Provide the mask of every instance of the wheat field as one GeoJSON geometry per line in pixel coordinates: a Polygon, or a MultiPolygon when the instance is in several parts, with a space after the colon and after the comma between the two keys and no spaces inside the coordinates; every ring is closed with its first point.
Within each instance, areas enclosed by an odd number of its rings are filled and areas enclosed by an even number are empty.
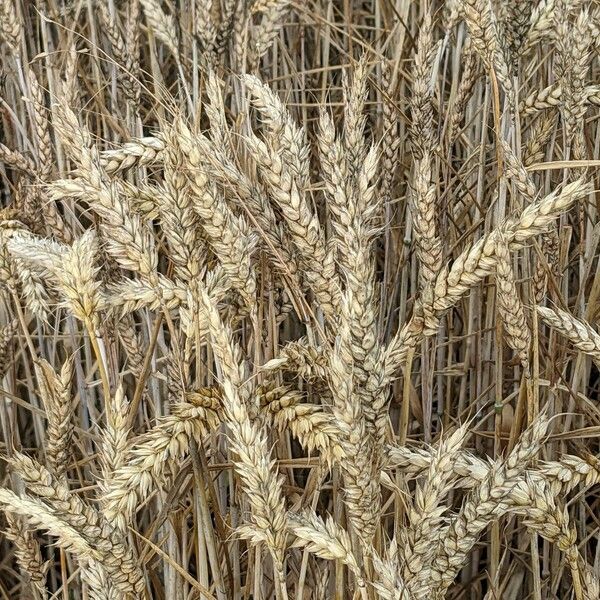
{"type": "Polygon", "coordinates": [[[595,600],[600,598],[600,233],[598,177],[600,162],[600,2],[573,0],[0,0],[0,600],[442,600],[595,600]]]}

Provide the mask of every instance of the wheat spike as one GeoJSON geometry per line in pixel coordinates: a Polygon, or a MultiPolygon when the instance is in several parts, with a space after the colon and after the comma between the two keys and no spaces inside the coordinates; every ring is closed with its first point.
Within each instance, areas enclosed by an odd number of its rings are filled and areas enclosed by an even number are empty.
{"type": "Polygon", "coordinates": [[[600,361],[600,335],[586,322],[578,319],[567,312],[560,309],[552,309],[545,307],[537,307],[537,311],[544,322],[556,329],[563,335],[578,349],[592,357],[596,361],[600,361]]]}
{"type": "Polygon", "coordinates": [[[529,354],[531,342],[531,334],[525,317],[524,308],[519,296],[510,259],[510,251],[504,239],[500,239],[496,249],[497,265],[496,283],[497,287],[497,299],[499,311],[507,336],[507,341],[511,348],[516,352],[523,367],[527,372],[529,368],[529,354]]]}

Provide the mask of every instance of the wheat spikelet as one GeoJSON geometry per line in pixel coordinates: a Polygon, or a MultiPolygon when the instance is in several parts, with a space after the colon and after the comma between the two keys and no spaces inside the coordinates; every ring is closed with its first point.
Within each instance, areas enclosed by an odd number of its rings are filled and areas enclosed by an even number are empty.
{"type": "Polygon", "coordinates": [[[556,124],[557,118],[557,113],[553,111],[542,116],[533,126],[530,138],[527,142],[523,152],[523,162],[525,166],[529,166],[543,159],[547,142],[556,124]]]}
{"type": "Polygon", "coordinates": [[[176,277],[191,285],[198,281],[205,257],[202,251],[202,241],[198,219],[194,209],[194,201],[187,187],[187,179],[184,172],[185,166],[185,158],[182,150],[178,144],[176,134],[169,138],[165,152],[164,171],[164,190],[158,203],[158,211],[163,231],[170,246],[176,277]]]}
{"type": "Polygon", "coordinates": [[[98,292],[99,282],[95,280],[98,269],[94,264],[97,244],[94,232],[90,230],[77,240],[69,247],[46,244],[44,240],[16,236],[9,242],[9,249],[15,256],[28,261],[51,272],[55,280],[55,284],[63,296],[66,304],[75,317],[91,325],[93,329],[97,329],[99,316],[98,312],[102,307],[102,301],[98,292]]]}
{"type": "Polygon", "coordinates": [[[73,374],[73,359],[69,358],[63,365],[59,373],[55,372],[51,365],[41,359],[39,364],[38,379],[45,405],[48,422],[47,437],[47,458],[50,471],[58,478],[62,477],[66,472],[70,462],[70,452],[74,429],[72,410],[71,381],[73,374]]]}
{"type": "MultiPolygon", "coordinates": [[[[380,161],[382,172],[379,188],[379,192],[381,196],[381,201],[384,206],[391,201],[392,185],[394,178],[394,169],[396,164],[401,143],[401,139],[398,132],[399,117],[397,108],[394,103],[394,98],[395,94],[392,68],[388,62],[383,65],[382,82],[385,93],[383,100],[382,137],[381,159],[380,161]]],[[[321,152],[322,156],[327,154],[327,145],[321,152]]],[[[397,82],[395,84],[397,88],[397,82]]]]}
{"type": "Polygon", "coordinates": [[[584,600],[592,600],[600,595],[600,581],[592,566],[586,564],[583,569],[583,585],[584,589],[583,591],[584,595],[583,596],[584,600]]]}
{"type": "Polygon", "coordinates": [[[204,388],[199,388],[186,392],[185,397],[187,401],[195,406],[199,406],[205,408],[209,408],[216,412],[222,410],[222,393],[220,389],[216,387],[202,387],[204,388]]]}
{"type": "Polygon", "coordinates": [[[113,487],[113,479],[117,471],[124,466],[128,447],[128,403],[122,386],[119,386],[107,407],[107,415],[106,424],[102,432],[102,450],[100,460],[103,474],[102,491],[104,498],[113,487]]]}
{"type": "Polygon", "coordinates": [[[501,6],[504,12],[501,19],[503,32],[508,39],[508,55],[512,58],[511,62],[513,66],[517,66],[519,57],[523,50],[525,39],[530,29],[530,24],[534,9],[533,2],[521,2],[518,0],[512,0],[501,6]]]}
{"type": "Polygon", "coordinates": [[[422,266],[422,275],[423,285],[426,285],[434,279],[442,264],[442,244],[437,234],[436,219],[436,187],[431,181],[431,158],[429,154],[425,154],[416,163],[412,197],[413,223],[418,250],[419,261],[422,266]]]}
{"type": "Polygon", "coordinates": [[[139,567],[135,562],[132,550],[123,544],[123,538],[114,531],[112,527],[96,510],[88,505],[69,489],[64,479],[59,479],[53,475],[42,465],[22,454],[18,454],[10,461],[31,492],[50,505],[55,517],[72,529],[94,549],[95,559],[106,572],[113,584],[125,594],[138,592],[143,586],[143,576],[139,567]]]}
{"type": "MultiPolygon", "coordinates": [[[[368,433],[364,410],[364,401],[365,395],[360,393],[352,375],[354,363],[353,350],[351,344],[350,319],[346,318],[342,324],[340,334],[333,352],[329,358],[329,383],[333,398],[332,411],[339,428],[342,449],[348,458],[343,464],[346,492],[345,500],[352,529],[367,548],[369,546],[379,517],[379,473],[377,469],[378,457],[374,455],[373,443],[368,433]]],[[[348,303],[353,300],[349,296],[348,303]]]]}
{"type": "MultiPolygon", "coordinates": [[[[586,108],[586,96],[585,89],[587,72],[591,58],[590,46],[591,38],[590,31],[588,26],[589,14],[586,10],[582,10],[579,14],[575,23],[568,30],[567,35],[557,35],[557,43],[561,49],[559,56],[564,67],[559,67],[560,82],[562,90],[563,113],[568,134],[572,137],[582,126],[582,121],[586,108]]],[[[561,24],[561,29],[567,25],[564,20],[561,24]]]]}
{"type": "Polygon", "coordinates": [[[128,365],[132,373],[136,378],[139,377],[142,371],[144,352],[144,348],[135,330],[134,325],[130,316],[123,315],[119,320],[117,324],[119,338],[127,355],[128,365]]]}
{"type": "Polygon", "coordinates": [[[57,273],[58,280],[60,288],[72,313],[78,318],[91,324],[92,328],[96,329],[99,323],[99,312],[102,302],[98,290],[100,285],[96,278],[98,267],[94,264],[97,247],[97,243],[94,232],[90,230],[72,244],[68,252],[63,256],[61,266],[57,273]]]}
{"type": "Polygon", "coordinates": [[[29,157],[27,157],[17,151],[11,150],[0,142],[0,161],[11,168],[18,169],[33,176],[36,172],[36,166],[33,160],[29,157]]]}
{"type": "Polygon", "coordinates": [[[252,5],[252,12],[263,12],[262,17],[258,26],[253,30],[251,43],[252,53],[252,64],[257,65],[260,59],[266,52],[278,33],[278,28],[284,19],[289,9],[290,5],[289,0],[271,0],[268,2],[259,2],[252,5]]]}
{"type": "Polygon", "coordinates": [[[68,525],[41,501],[27,497],[19,496],[4,488],[0,488],[0,505],[6,511],[16,516],[22,517],[30,527],[46,531],[50,534],[58,538],[58,544],[67,550],[72,552],[83,561],[98,561],[100,557],[99,553],[72,527],[68,525]]]}
{"type": "Polygon", "coordinates": [[[526,37],[527,45],[530,46],[547,37],[552,35],[554,30],[553,26],[555,14],[556,0],[540,0],[531,13],[529,26],[529,30],[526,37]]]}
{"type": "Polygon", "coordinates": [[[136,71],[135,66],[128,51],[126,41],[120,30],[115,13],[110,11],[109,7],[106,0],[101,0],[97,5],[104,31],[109,41],[116,60],[122,68],[117,69],[117,76],[121,84],[126,97],[131,101],[135,103],[139,100],[139,84],[136,79],[136,74],[129,69],[136,71]]]}
{"type": "Polygon", "coordinates": [[[434,143],[432,94],[431,85],[432,76],[431,74],[435,48],[432,35],[432,19],[430,13],[426,13],[420,28],[417,49],[413,71],[413,87],[411,103],[411,124],[410,133],[413,150],[417,159],[421,159],[427,154],[432,152],[434,143]]]}
{"type": "Polygon", "coordinates": [[[112,175],[119,173],[138,166],[149,166],[155,163],[162,161],[162,153],[165,148],[165,140],[161,137],[151,136],[129,141],[118,148],[111,150],[105,150],[100,153],[100,161],[101,165],[107,174],[112,175]]]}
{"type": "MultiPolygon", "coordinates": [[[[321,454],[321,459],[325,461],[329,467],[340,462],[345,456],[343,447],[339,440],[338,429],[335,422],[330,415],[322,411],[319,407],[309,404],[298,404],[282,407],[274,411],[274,421],[281,431],[288,428],[293,436],[297,438],[304,448],[311,454],[315,450],[319,450],[321,454]]],[[[268,410],[273,410],[271,404],[268,410]]]]}
{"type": "Polygon", "coordinates": [[[411,104],[411,135],[413,150],[415,157],[415,168],[411,209],[413,218],[413,226],[418,249],[417,255],[422,268],[421,282],[424,286],[434,278],[441,266],[442,258],[442,246],[437,233],[436,214],[436,188],[431,180],[434,143],[432,93],[430,89],[432,53],[434,49],[431,30],[431,17],[428,12],[425,17],[419,34],[418,47],[413,74],[413,98],[411,104]]]}
{"type": "Polygon", "coordinates": [[[464,112],[469,100],[474,85],[479,75],[477,59],[477,54],[473,49],[470,40],[467,40],[462,51],[464,59],[462,75],[452,108],[448,130],[448,139],[450,143],[454,142],[458,136],[461,124],[464,117],[464,112]]]}
{"type": "Polygon", "coordinates": [[[271,371],[283,369],[295,372],[300,377],[308,381],[323,379],[327,378],[327,358],[322,348],[316,348],[307,343],[307,339],[301,339],[293,342],[288,342],[284,347],[280,349],[278,357],[271,360],[262,366],[261,370],[266,371],[271,371]]]}
{"type": "MultiPolygon", "coordinates": [[[[370,257],[370,253],[379,207],[375,197],[375,176],[378,158],[374,148],[367,150],[366,144],[360,140],[365,124],[363,112],[365,93],[366,65],[363,57],[358,65],[351,84],[345,84],[343,144],[337,145],[336,158],[322,160],[332,199],[336,198],[333,211],[335,236],[333,241],[339,255],[341,279],[345,284],[339,318],[340,330],[351,335],[338,349],[349,343],[337,368],[336,378],[341,377],[341,369],[345,369],[355,379],[351,386],[361,403],[360,410],[353,406],[349,411],[360,420],[363,413],[368,433],[378,439],[385,435],[386,420],[383,411],[385,404],[385,388],[378,369],[381,351],[376,334],[377,305],[374,281],[374,265],[370,257]],[[336,195],[335,190],[336,184],[345,182],[345,193],[336,195]]],[[[378,453],[368,439],[360,450],[355,471],[352,475],[353,496],[365,502],[372,493],[375,503],[377,496],[377,481],[373,481],[364,497],[358,490],[360,486],[356,478],[366,477],[368,456],[376,464],[372,467],[377,474],[378,453]]],[[[321,154],[325,157],[327,138],[336,142],[331,123],[323,112],[321,116],[321,154]]],[[[358,525],[358,533],[368,541],[376,507],[372,506],[373,512],[366,513],[364,520],[368,525],[363,533],[363,524],[358,525]]],[[[349,399],[345,391],[338,401],[340,410],[349,399]]]]}
{"type": "Polygon", "coordinates": [[[212,0],[196,0],[196,12],[197,18],[196,27],[196,31],[202,43],[202,50],[209,62],[214,60],[213,54],[215,49],[216,40],[218,31],[213,19],[212,10],[213,4],[212,0]]]}
{"type": "MultiPolygon", "coordinates": [[[[522,485],[511,491],[511,500],[518,500],[524,507],[522,511],[525,524],[538,533],[545,539],[554,543],[564,554],[571,571],[576,596],[582,597],[581,578],[579,567],[580,557],[577,545],[577,535],[575,530],[569,522],[569,517],[565,507],[561,507],[556,501],[547,486],[538,482],[534,483],[530,478],[526,478],[522,485]]],[[[514,512],[522,512],[517,508],[514,512]]]]}
{"type": "Polygon", "coordinates": [[[204,172],[201,157],[202,153],[197,143],[197,139],[182,123],[180,127],[181,147],[187,161],[188,182],[193,195],[191,199],[193,208],[197,215],[215,253],[218,257],[233,286],[239,291],[248,306],[252,305],[256,289],[255,275],[251,267],[251,257],[256,241],[243,217],[236,216],[231,210],[215,185],[211,183],[204,172]]]}
{"type": "Polygon", "coordinates": [[[585,93],[586,98],[587,102],[597,106],[600,104],[600,87],[596,85],[591,85],[586,88],[585,93]]]}
{"type": "Polygon", "coordinates": [[[17,183],[12,211],[3,211],[5,217],[4,221],[10,221],[10,217],[14,216],[16,221],[20,221],[22,224],[19,228],[25,227],[35,233],[46,233],[46,229],[42,225],[43,220],[42,216],[41,197],[34,186],[28,185],[22,177],[17,183]]]}
{"type": "Polygon", "coordinates": [[[19,326],[18,320],[13,320],[5,326],[4,325],[0,331],[0,378],[4,377],[10,366],[11,352],[12,345],[19,326]]]}
{"type": "Polygon", "coordinates": [[[41,318],[46,318],[50,311],[50,295],[40,274],[29,268],[29,265],[23,261],[12,257],[13,268],[19,281],[21,289],[21,295],[25,305],[31,313],[41,318]]]}
{"type": "Polygon", "coordinates": [[[525,116],[541,110],[554,108],[560,106],[562,102],[563,92],[562,87],[558,84],[553,84],[540,90],[536,90],[526,97],[522,102],[520,108],[521,113],[525,116]]]}
{"type": "Polygon", "coordinates": [[[230,148],[229,130],[225,110],[225,106],[223,96],[222,83],[217,77],[212,69],[208,75],[208,79],[206,87],[206,92],[210,102],[205,104],[204,109],[210,122],[210,134],[211,140],[216,147],[220,147],[227,158],[231,161],[232,155],[230,148]]]}
{"type": "Polygon", "coordinates": [[[72,157],[80,164],[81,178],[54,182],[50,187],[51,195],[78,195],[87,196],[93,207],[105,221],[103,230],[109,242],[107,249],[123,267],[133,270],[154,281],[157,258],[151,243],[138,217],[129,211],[124,199],[106,179],[98,163],[96,149],[91,146],[89,133],[80,126],[73,111],[63,102],[59,112],[60,118],[56,125],[57,130],[65,141],[75,140],[81,152],[72,157]]]}
{"type": "Polygon", "coordinates": [[[159,209],[161,200],[165,194],[164,189],[155,185],[145,184],[134,185],[124,181],[119,183],[119,192],[125,196],[127,203],[131,206],[132,210],[142,218],[143,222],[148,224],[159,217],[159,209]]]}
{"type": "Polygon", "coordinates": [[[422,569],[430,562],[434,549],[434,544],[441,522],[441,516],[445,510],[442,501],[450,486],[451,480],[454,474],[452,464],[457,458],[467,432],[467,427],[463,426],[451,435],[446,437],[439,445],[429,465],[425,480],[422,485],[417,484],[414,503],[408,514],[409,525],[402,533],[400,541],[400,554],[402,567],[402,578],[410,591],[413,581],[422,569]]]}
{"type": "MultiPolygon", "coordinates": [[[[32,102],[33,127],[37,138],[38,162],[37,174],[42,181],[48,180],[53,170],[54,157],[51,138],[44,93],[34,72],[31,68],[28,72],[28,81],[32,102]]],[[[36,195],[39,199],[43,214],[50,232],[66,242],[71,241],[71,234],[66,227],[54,201],[47,198],[44,191],[37,190],[36,195]]]]}
{"type": "Polygon", "coordinates": [[[533,275],[532,284],[534,292],[534,296],[537,303],[541,303],[546,293],[549,274],[557,281],[561,278],[557,268],[559,248],[559,242],[558,235],[555,229],[551,229],[548,234],[543,235],[542,240],[542,251],[544,255],[544,259],[548,264],[550,273],[541,259],[536,262],[536,269],[533,275]]]}
{"type": "Polygon", "coordinates": [[[321,167],[328,197],[327,207],[331,213],[333,228],[348,227],[355,213],[355,207],[351,200],[352,191],[351,190],[352,184],[348,174],[348,166],[344,156],[344,151],[342,142],[336,134],[334,123],[328,112],[321,111],[319,121],[319,134],[317,139],[319,146],[321,167]]]}
{"type": "Polygon", "coordinates": [[[544,475],[544,477],[550,481],[553,488],[559,488],[563,493],[569,491],[580,484],[587,486],[597,485],[600,480],[599,466],[597,461],[594,457],[590,456],[583,458],[567,455],[562,455],[559,461],[541,463],[540,468],[544,475]]]}
{"type": "Polygon", "coordinates": [[[376,552],[373,556],[373,566],[377,576],[377,580],[373,585],[381,599],[388,600],[410,600],[411,596],[401,575],[401,570],[399,561],[397,540],[393,538],[386,549],[386,554],[382,559],[376,552]]]}
{"type": "Polygon", "coordinates": [[[246,139],[248,147],[255,158],[272,194],[283,213],[295,246],[302,258],[306,278],[319,299],[319,304],[326,314],[332,313],[338,301],[339,287],[336,280],[333,258],[326,246],[323,234],[317,217],[306,200],[307,150],[301,139],[304,134],[293,123],[274,94],[253,77],[247,75],[244,80],[259,103],[258,108],[267,119],[267,124],[271,127],[270,146],[253,135],[246,139]],[[271,146],[276,143],[277,138],[281,141],[283,153],[277,155],[271,146]]]}
{"type": "MultiPolygon", "coordinates": [[[[344,119],[343,142],[345,151],[343,160],[345,160],[349,174],[357,178],[368,149],[365,138],[365,129],[366,121],[364,111],[365,102],[367,95],[367,84],[368,70],[366,57],[362,56],[352,73],[350,82],[347,71],[343,71],[344,119]]],[[[359,194],[355,200],[356,206],[354,210],[359,211],[367,206],[359,194]]]]}
{"type": "Polygon", "coordinates": [[[141,93],[141,85],[139,79],[141,74],[140,63],[140,38],[141,0],[131,0],[129,3],[129,9],[125,24],[125,31],[124,35],[126,46],[126,51],[125,70],[129,81],[133,88],[133,99],[135,106],[139,105],[141,93]]]}
{"type": "MultiPolygon", "coordinates": [[[[207,177],[213,177],[223,186],[224,190],[232,191],[232,200],[241,205],[245,212],[250,212],[253,221],[256,225],[262,239],[262,245],[273,261],[275,267],[289,279],[294,287],[300,287],[297,277],[298,267],[298,260],[289,241],[284,235],[282,226],[271,205],[265,189],[239,168],[232,158],[228,149],[211,143],[203,136],[194,136],[194,141],[198,146],[199,155],[191,160],[198,160],[207,177]]],[[[215,111],[221,110],[217,105],[215,111]]],[[[206,178],[200,177],[203,182],[206,178]]]]}
{"type": "Polygon", "coordinates": [[[537,191],[535,184],[521,161],[512,150],[510,146],[506,141],[502,140],[501,144],[505,163],[505,173],[507,177],[515,186],[517,190],[529,203],[533,203],[536,199],[537,191]]]}
{"type": "Polygon", "coordinates": [[[251,15],[250,8],[247,3],[241,2],[237,2],[233,18],[232,52],[231,61],[237,72],[246,72],[246,64],[249,38],[250,32],[251,15]]]}
{"type": "Polygon", "coordinates": [[[50,176],[52,169],[53,162],[52,143],[49,131],[49,126],[47,117],[45,113],[45,103],[43,91],[34,72],[29,70],[28,75],[29,88],[32,96],[34,127],[36,133],[38,144],[39,168],[40,176],[44,181],[50,176]]]}
{"type": "MultiPolygon", "coordinates": [[[[562,455],[558,461],[541,461],[535,467],[528,469],[527,475],[531,477],[541,476],[543,480],[549,483],[555,496],[568,493],[578,486],[590,487],[597,484],[600,480],[600,472],[598,468],[597,460],[590,456],[583,458],[571,455],[562,455]]],[[[422,448],[410,448],[398,446],[389,446],[386,452],[386,463],[391,467],[400,469],[410,477],[423,477],[435,459],[434,451],[422,448]]],[[[454,484],[462,488],[471,488],[486,477],[490,469],[490,463],[474,455],[468,451],[460,451],[452,463],[452,468],[458,479],[454,484]]]]}
{"type": "Polygon", "coordinates": [[[222,57],[225,53],[228,43],[232,41],[235,22],[235,17],[238,4],[235,0],[225,0],[222,5],[220,22],[218,26],[216,42],[216,48],[218,56],[222,57]]]}

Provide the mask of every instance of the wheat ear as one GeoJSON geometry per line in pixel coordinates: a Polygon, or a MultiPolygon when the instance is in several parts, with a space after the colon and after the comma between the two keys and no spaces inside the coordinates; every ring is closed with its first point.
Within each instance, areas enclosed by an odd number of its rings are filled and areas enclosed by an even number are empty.
{"type": "Polygon", "coordinates": [[[217,310],[205,291],[200,296],[201,306],[207,321],[216,360],[223,378],[223,410],[227,425],[230,431],[230,441],[232,449],[237,456],[234,464],[251,506],[251,524],[239,530],[255,542],[264,542],[272,556],[278,582],[277,597],[286,598],[283,562],[286,542],[285,529],[285,506],[282,488],[282,478],[276,471],[276,467],[271,455],[265,431],[257,422],[250,419],[248,412],[250,389],[246,378],[239,347],[234,343],[231,331],[223,322],[217,310]]]}
{"type": "Polygon", "coordinates": [[[569,313],[560,309],[552,309],[545,307],[537,307],[537,311],[544,322],[558,331],[564,336],[579,350],[592,357],[600,365],[600,335],[593,329],[589,323],[576,318],[569,313]]]}
{"type": "MultiPolygon", "coordinates": [[[[443,268],[436,278],[433,291],[434,299],[432,303],[434,315],[441,315],[458,301],[467,290],[492,272],[496,265],[495,251],[499,235],[503,235],[512,251],[521,247],[526,240],[545,231],[561,212],[566,210],[589,192],[589,186],[582,178],[571,183],[528,206],[519,216],[509,218],[496,230],[486,236],[467,249],[449,266],[443,268]]],[[[402,328],[388,345],[386,361],[386,372],[392,374],[405,360],[410,349],[414,348],[423,335],[430,335],[436,331],[439,324],[437,318],[426,321],[418,306],[414,315],[402,328]]]]}
{"type": "Polygon", "coordinates": [[[525,469],[538,452],[549,425],[548,419],[541,415],[527,431],[523,433],[518,444],[506,459],[497,463],[464,502],[458,515],[451,520],[447,533],[441,537],[439,550],[431,573],[426,570],[420,572],[420,579],[422,586],[416,596],[421,597],[430,588],[427,580],[430,576],[434,582],[435,597],[442,597],[464,563],[466,557],[482,531],[503,507],[498,501],[514,485],[525,469]]]}

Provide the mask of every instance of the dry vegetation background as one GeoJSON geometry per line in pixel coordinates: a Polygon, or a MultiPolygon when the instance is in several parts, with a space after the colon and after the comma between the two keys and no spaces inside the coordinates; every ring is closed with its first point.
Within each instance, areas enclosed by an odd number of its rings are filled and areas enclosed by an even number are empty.
{"type": "Polygon", "coordinates": [[[600,597],[599,445],[600,281],[598,205],[600,5],[570,0],[179,0],[0,0],[0,599],[359,599],[596,599],[600,597]]]}

